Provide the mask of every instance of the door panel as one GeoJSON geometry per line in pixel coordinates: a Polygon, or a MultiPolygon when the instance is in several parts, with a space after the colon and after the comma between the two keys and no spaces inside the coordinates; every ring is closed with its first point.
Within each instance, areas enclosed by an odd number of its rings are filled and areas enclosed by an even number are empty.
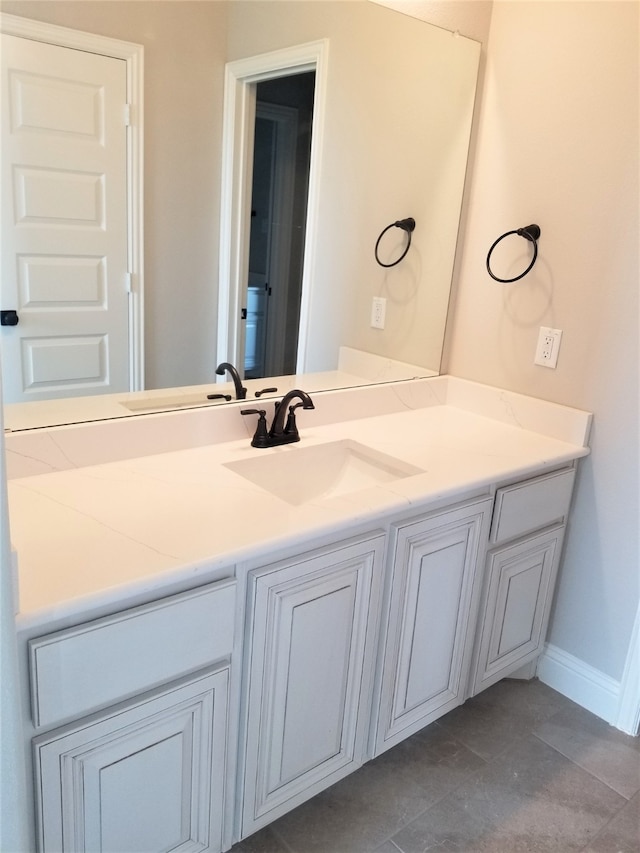
{"type": "Polygon", "coordinates": [[[338,578],[337,583],[320,585],[312,594],[296,594],[283,601],[279,642],[278,658],[288,661],[286,669],[280,673],[281,683],[274,689],[282,703],[276,712],[282,741],[281,760],[271,768],[273,788],[327,761],[340,752],[344,720],[344,701],[348,680],[348,652],[354,607],[354,589],[349,578],[338,578]],[[334,627],[322,656],[317,654],[317,640],[329,623],[334,627]],[[312,658],[314,663],[314,678],[308,678],[312,658]],[[312,741],[307,738],[310,731],[316,732],[312,741]],[[297,698],[292,702],[294,690],[297,698]]]}
{"type": "Polygon", "coordinates": [[[3,310],[16,309],[20,321],[17,326],[2,328],[5,403],[129,390],[129,301],[127,267],[127,214],[126,63],[122,60],[2,34],[2,235],[3,251],[0,299],[3,310]]]}
{"type": "Polygon", "coordinates": [[[409,523],[398,525],[394,533],[394,565],[391,591],[388,608],[379,711],[375,748],[377,754],[391,747],[463,702],[471,659],[471,647],[480,589],[478,562],[487,532],[492,499],[484,498],[453,510],[428,514],[409,523]]]}
{"type": "Polygon", "coordinates": [[[468,531],[464,528],[459,535],[439,543],[435,551],[422,553],[412,571],[409,586],[418,588],[409,594],[410,605],[409,622],[403,635],[400,663],[399,681],[403,686],[401,695],[396,696],[395,716],[399,716],[437,696],[450,697],[451,667],[451,651],[454,647],[464,576],[468,531]]]}
{"type": "Polygon", "coordinates": [[[362,763],[366,748],[373,655],[373,627],[384,540],[380,535],[330,551],[256,571],[249,582],[254,600],[248,698],[248,724],[244,780],[243,836],[255,831],[352,771],[362,763]]]}
{"type": "Polygon", "coordinates": [[[43,389],[66,382],[93,382],[98,383],[106,379],[108,372],[107,366],[108,340],[104,335],[92,336],[65,336],[59,335],[55,337],[22,338],[20,355],[22,363],[22,376],[26,387],[32,390],[43,389]]]}
{"type": "Polygon", "coordinates": [[[18,274],[19,298],[23,309],[49,309],[69,307],[91,307],[105,310],[107,305],[106,282],[106,259],[98,257],[42,257],[34,255],[29,255],[18,258],[18,274]]]}
{"type": "Polygon", "coordinates": [[[564,532],[564,526],[557,526],[542,533],[497,549],[489,555],[487,569],[487,586],[484,605],[485,619],[480,628],[479,643],[473,689],[474,695],[532,661],[541,653],[550,613],[551,600],[558,568],[564,532]]]}
{"type": "Polygon", "coordinates": [[[41,853],[78,853],[83,850],[107,853],[179,853],[219,853],[222,846],[222,813],[224,797],[228,668],[170,688],[165,692],[143,700],[34,739],[38,829],[38,846],[41,853]]]}

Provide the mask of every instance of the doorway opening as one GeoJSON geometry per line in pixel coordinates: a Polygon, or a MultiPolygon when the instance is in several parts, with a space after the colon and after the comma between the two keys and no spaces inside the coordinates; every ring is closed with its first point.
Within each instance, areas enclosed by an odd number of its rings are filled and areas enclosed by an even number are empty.
{"type": "Polygon", "coordinates": [[[247,379],[295,373],[296,367],[301,298],[311,146],[315,72],[311,71],[256,83],[256,108],[254,138],[250,232],[248,254],[248,272],[245,315],[244,374],[247,379]]]}
{"type": "MultiPolygon", "coordinates": [[[[253,334],[256,340],[250,344],[250,352],[262,352],[259,334],[264,338],[264,367],[248,366],[251,376],[281,375],[285,365],[288,372],[305,373],[310,332],[311,306],[315,298],[316,281],[313,275],[318,219],[320,170],[327,81],[328,40],[321,40],[227,63],[226,67],[223,128],[217,347],[218,360],[234,363],[241,373],[245,372],[245,337],[253,334]],[[298,291],[297,299],[288,299],[286,286],[275,289],[267,276],[261,282],[250,276],[254,298],[258,285],[271,287],[271,303],[268,308],[272,333],[263,325],[263,334],[256,329],[256,317],[247,326],[250,247],[251,231],[261,231],[263,226],[258,224],[258,207],[253,205],[253,157],[256,132],[257,101],[268,88],[258,90],[262,84],[303,85],[296,77],[302,78],[313,94],[306,109],[312,114],[303,120],[300,107],[274,101],[273,97],[262,99],[260,125],[265,117],[273,139],[276,129],[286,138],[292,109],[297,109],[296,147],[300,148],[299,131],[304,122],[312,124],[313,134],[309,127],[306,141],[308,165],[305,169],[306,195],[295,193],[306,212],[304,229],[299,230],[295,200],[287,239],[298,247],[296,258],[272,247],[271,253],[287,257],[290,270],[302,268],[300,282],[288,288],[290,295],[298,291]],[[282,295],[282,304],[276,309],[277,300],[282,295]],[[287,329],[295,329],[292,335],[286,334],[287,329]]],[[[289,275],[277,279],[289,281],[289,275]]],[[[254,313],[263,311],[259,305],[254,313]]]]}

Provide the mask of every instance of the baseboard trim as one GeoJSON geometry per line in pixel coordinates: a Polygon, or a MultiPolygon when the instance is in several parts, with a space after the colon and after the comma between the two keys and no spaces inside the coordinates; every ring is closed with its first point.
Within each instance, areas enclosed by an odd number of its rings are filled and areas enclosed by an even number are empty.
{"type": "Polygon", "coordinates": [[[612,725],[619,726],[619,712],[621,685],[615,680],[570,654],[548,643],[538,663],[537,676],[544,683],[612,725]]]}
{"type": "Polygon", "coordinates": [[[617,718],[615,723],[616,727],[628,734],[636,736],[640,733],[640,606],[639,604],[632,631],[631,640],[621,683],[620,696],[617,718]]]}

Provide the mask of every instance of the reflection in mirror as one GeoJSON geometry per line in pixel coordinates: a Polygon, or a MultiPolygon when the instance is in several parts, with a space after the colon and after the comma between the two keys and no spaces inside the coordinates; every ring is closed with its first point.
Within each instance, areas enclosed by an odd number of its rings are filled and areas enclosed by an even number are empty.
{"type": "Polygon", "coordinates": [[[254,135],[247,292],[245,299],[244,336],[243,360],[245,378],[254,378],[295,373],[302,288],[302,264],[304,248],[315,76],[312,71],[262,81],[256,84],[256,106],[254,135]]]}
{"type": "MultiPolygon", "coordinates": [[[[322,124],[313,128],[318,173],[311,180],[304,264],[307,303],[303,310],[307,348],[302,377],[280,376],[246,380],[250,397],[267,387],[277,387],[280,395],[294,384],[313,390],[436,374],[439,370],[466,165],[480,46],[472,41],[364,0],[323,0],[291,3],[275,0],[181,3],[103,1],[46,3],[3,0],[3,11],[144,44],[145,54],[145,384],[146,392],[111,394],[61,401],[57,416],[46,403],[7,406],[6,426],[12,429],[200,405],[225,404],[206,400],[207,394],[232,392],[229,382],[214,386],[216,363],[231,359],[242,368],[243,358],[221,353],[216,338],[218,246],[215,238],[221,201],[222,94],[225,65],[320,39],[329,46],[322,80],[315,80],[323,101],[322,124]],[[417,220],[411,251],[398,267],[387,271],[374,263],[373,248],[378,234],[389,221],[410,215],[417,220]],[[371,328],[372,298],[386,299],[386,328],[371,328]]],[[[230,232],[222,204],[222,235],[230,232]]],[[[250,224],[250,200],[243,226],[250,224]]]]}

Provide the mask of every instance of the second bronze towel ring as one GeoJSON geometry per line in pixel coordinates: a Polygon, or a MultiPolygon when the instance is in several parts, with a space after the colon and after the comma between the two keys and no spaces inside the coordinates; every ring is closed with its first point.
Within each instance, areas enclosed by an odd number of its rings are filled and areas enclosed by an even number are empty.
{"type": "Polygon", "coordinates": [[[541,231],[537,224],[533,224],[525,227],[509,231],[498,238],[492,245],[488,253],[486,263],[487,270],[490,276],[495,280],[502,283],[509,283],[514,282],[524,277],[532,268],[536,261],[538,252],[537,241],[539,239],[541,231]],[[516,234],[524,238],[533,243],[533,257],[528,267],[519,275],[509,279],[500,278],[492,272],[490,265],[491,254],[498,243],[511,234],[516,234]]]}

